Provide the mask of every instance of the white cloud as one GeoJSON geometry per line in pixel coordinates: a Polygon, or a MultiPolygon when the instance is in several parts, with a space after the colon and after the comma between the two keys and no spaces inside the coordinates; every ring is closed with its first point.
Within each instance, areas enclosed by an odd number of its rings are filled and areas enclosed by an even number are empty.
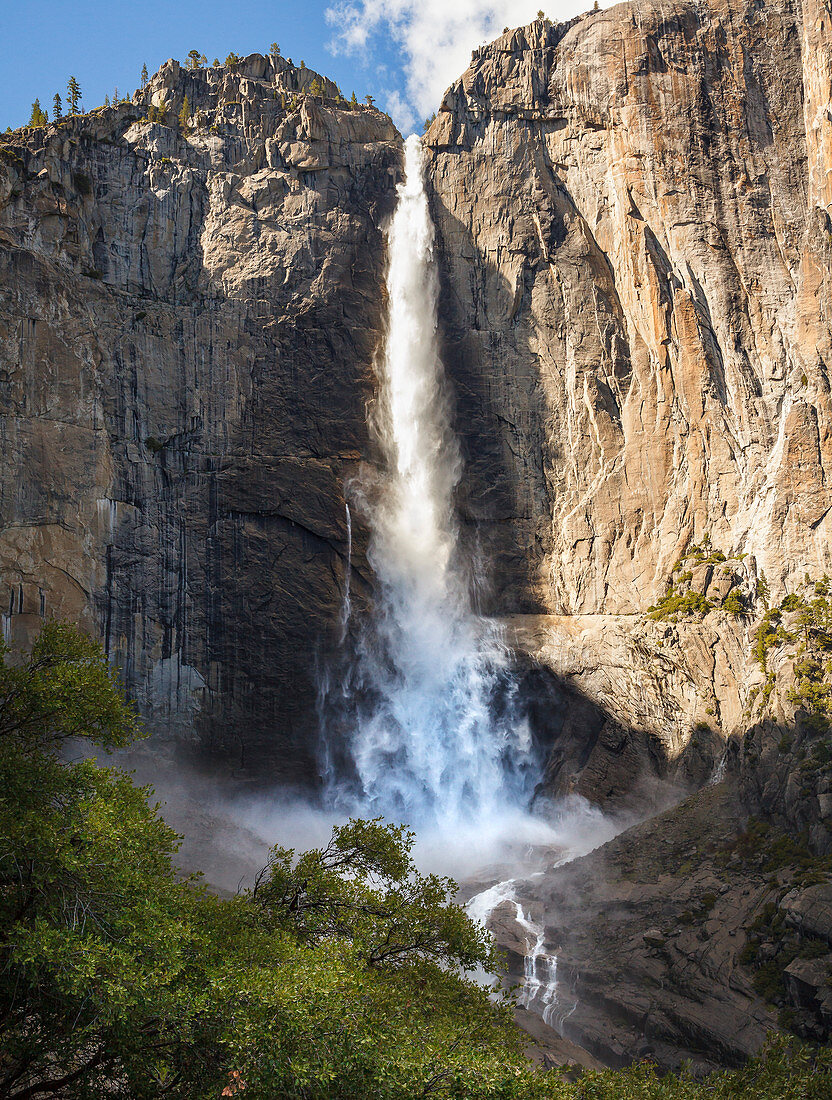
{"type": "Polygon", "coordinates": [[[563,0],[541,5],[541,0],[341,0],[326,11],[327,20],[336,30],[331,46],[335,51],[368,55],[374,34],[387,33],[404,56],[406,98],[394,93],[387,96],[386,106],[399,126],[408,131],[416,117],[426,117],[438,108],[445,90],[469,66],[471,50],[499,35],[505,26],[515,27],[531,22],[542,5],[548,18],[564,20],[587,7],[587,0],[563,0]]]}

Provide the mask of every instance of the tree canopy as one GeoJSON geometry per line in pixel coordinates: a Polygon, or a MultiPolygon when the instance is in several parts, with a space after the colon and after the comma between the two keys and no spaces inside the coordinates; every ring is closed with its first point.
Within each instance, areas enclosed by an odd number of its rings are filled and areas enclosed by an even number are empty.
{"type": "Polygon", "coordinates": [[[409,1100],[420,1096],[462,1100],[611,1100],[615,1098],[819,1098],[831,1095],[832,1069],[829,1054],[781,1040],[747,1070],[714,1075],[704,1085],[684,1076],[659,1078],[649,1066],[583,1076],[574,1085],[528,1064],[507,1003],[497,1003],[465,974],[498,965],[489,938],[455,902],[453,881],[417,871],[411,856],[413,836],[405,827],[358,819],[336,828],[324,848],[301,853],[277,846],[251,889],[231,899],[215,897],[196,879],[181,880],[174,863],[179,839],[161,820],[148,789],[135,786],[127,774],[87,758],[90,752],[125,746],[142,733],[135,713],[98,644],[68,626],[49,624],[25,659],[0,643],[0,1091],[2,1100],[172,1097],[193,1100],[239,1095],[249,1100],[409,1100]]]}

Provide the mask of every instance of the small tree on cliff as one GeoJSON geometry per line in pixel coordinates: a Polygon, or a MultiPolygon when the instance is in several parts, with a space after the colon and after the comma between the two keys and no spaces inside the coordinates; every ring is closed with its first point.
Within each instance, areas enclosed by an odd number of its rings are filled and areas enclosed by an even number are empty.
{"type": "Polygon", "coordinates": [[[46,125],[48,121],[48,117],[45,111],[43,111],[37,98],[32,105],[30,118],[28,124],[31,127],[40,127],[46,125]]]}
{"type": "Polygon", "coordinates": [[[145,62],[142,68],[140,76],[140,86],[143,91],[146,87],[149,79],[147,67],[145,62]]]}
{"type": "Polygon", "coordinates": [[[53,100],[53,121],[59,120],[62,116],[62,101],[60,95],[56,93],[53,100]]]}
{"type": "Polygon", "coordinates": [[[281,52],[280,47],[277,42],[273,42],[270,47],[270,55],[273,59],[281,56],[281,52]]]}
{"type": "Polygon", "coordinates": [[[187,95],[185,94],[179,116],[179,122],[182,129],[186,131],[190,120],[190,107],[187,95]]]}
{"type": "Polygon", "coordinates": [[[78,115],[80,112],[81,88],[77,80],[74,76],[70,76],[67,85],[67,101],[70,115],[78,115]]]}
{"type": "Polygon", "coordinates": [[[194,70],[200,67],[201,60],[202,56],[199,51],[193,49],[188,52],[186,62],[188,70],[194,70]]]}

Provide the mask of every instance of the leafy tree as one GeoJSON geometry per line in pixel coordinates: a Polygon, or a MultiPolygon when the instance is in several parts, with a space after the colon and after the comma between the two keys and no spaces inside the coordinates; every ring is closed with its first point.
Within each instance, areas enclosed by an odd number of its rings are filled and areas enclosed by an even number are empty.
{"type": "Polygon", "coordinates": [[[30,118],[27,125],[31,127],[40,127],[46,125],[48,121],[48,117],[46,112],[41,107],[38,99],[36,98],[32,105],[30,118]]]}
{"type": "Polygon", "coordinates": [[[201,60],[202,56],[199,51],[193,49],[189,51],[187,58],[187,68],[190,70],[194,70],[200,67],[201,60]]]}
{"type": "Polygon", "coordinates": [[[141,70],[140,79],[140,86],[143,91],[146,87],[149,79],[148,74],[146,63],[144,63],[141,70]]]}
{"type": "Polygon", "coordinates": [[[78,115],[80,111],[81,90],[78,82],[74,76],[70,76],[67,85],[67,102],[70,115],[78,115]]]}
{"type": "Polygon", "coordinates": [[[36,1100],[41,1097],[206,1100],[223,1095],[255,1100],[414,1100],[417,1096],[477,1100],[807,1100],[832,1095],[832,1053],[779,1039],[745,1069],[717,1073],[700,1083],[688,1075],[660,1077],[648,1063],[621,1071],[587,1072],[574,1084],[529,1066],[508,1009],[462,975],[471,968],[497,964],[488,938],[451,899],[455,886],[450,880],[418,873],[411,859],[412,833],[377,821],[353,821],[336,829],[326,847],[300,854],[277,847],[251,890],[230,900],[213,897],[194,880],[180,880],[173,864],[178,839],[127,775],[83,758],[85,745],[104,750],[123,746],[138,734],[137,718],[99,646],[70,627],[48,624],[27,659],[10,660],[8,648],[0,642],[0,999],[3,1033],[0,1084],[2,1100],[36,1100]]]}
{"type": "Polygon", "coordinates": [[[53,121],[59,120],[62,116],[62,103],[61,96],[57,93],[56,93],[53,100],[53,121]]]}

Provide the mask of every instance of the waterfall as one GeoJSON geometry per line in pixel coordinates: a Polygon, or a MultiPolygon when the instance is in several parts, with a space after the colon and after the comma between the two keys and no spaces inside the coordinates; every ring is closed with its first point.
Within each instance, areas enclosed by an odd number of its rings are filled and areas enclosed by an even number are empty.
{"type": "Polygon", "coordinates": [[[421,141],[414,134],[405,143],[405,181],[398,186],[398,203],[388,231],[388,315],[384,347],[377,366],[379,394],[370,422],[383,459],[379,476],[361,478],[353,490],[370,530],[368,557],[375,579],[374,608],[369,621],[359,626],[351,667],[342,685],[350,716],[342,723],[354,779],[351,795],[358,808],[415,824],[486,820],[501,808],[525,804],[539,767],[527,721],[514,721],[504,699],[510,694],[508,660],[497,625],[475,614],[471,594],[476,578],[473,564],[463,559],[453,499],[462,471],[460,448],[452,428],[450,401],[437,338],[438,281],[434,234],[424,182],[421,141]]]}

